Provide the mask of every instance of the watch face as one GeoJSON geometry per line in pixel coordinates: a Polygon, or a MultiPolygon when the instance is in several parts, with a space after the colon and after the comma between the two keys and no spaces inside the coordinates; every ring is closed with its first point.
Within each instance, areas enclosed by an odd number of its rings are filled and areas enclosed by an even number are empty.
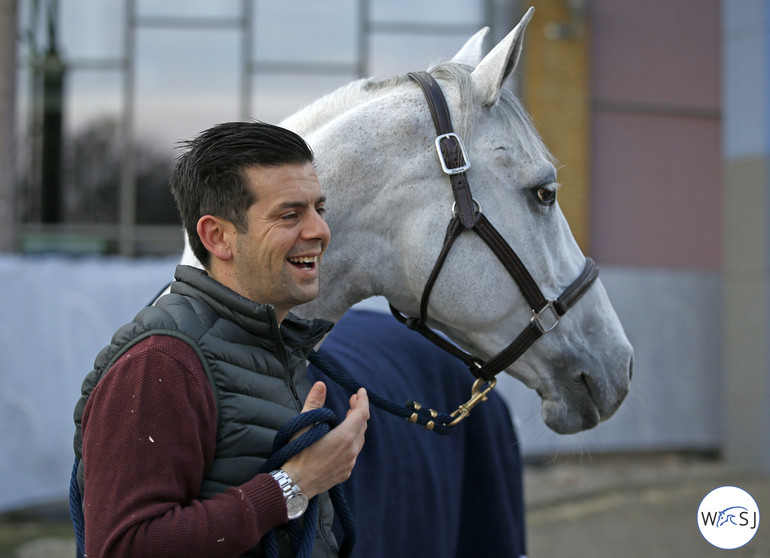
{"type": "Polygon", "coordinates": [[[307,508],[308,504],[307,498],[304,494],[300,493],[289,497],[287,501],[287,510],[289,519],[296,519],[302,515],[307,508]]]}

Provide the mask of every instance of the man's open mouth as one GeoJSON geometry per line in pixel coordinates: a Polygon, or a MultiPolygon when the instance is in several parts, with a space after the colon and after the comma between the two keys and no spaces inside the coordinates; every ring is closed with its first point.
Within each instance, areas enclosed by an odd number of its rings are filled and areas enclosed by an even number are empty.
{"type": "Polygon", "coordinates": [[[289,263],[303,270],[310,270],[314,268],[316,264],[317,260],[317,256],[302,256],[298,257],[292,257],[288,258],[289,263]]]}

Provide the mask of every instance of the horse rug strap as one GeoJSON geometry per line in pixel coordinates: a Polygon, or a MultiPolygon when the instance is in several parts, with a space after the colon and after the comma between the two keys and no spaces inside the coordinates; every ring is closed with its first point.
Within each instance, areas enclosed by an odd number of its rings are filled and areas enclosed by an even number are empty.
{"type": "Polygon", "coordinates": [[[428,72],[416,72],[408,74],[420,87],[428,103],[437,133],[435,144],[442,168],[449,177],[454,199],[453,216],[448,226],[442,249],[423,290],[419,317],[407,317],[391,305],[391,311],[398,320],[422,334],[432,342],[465,362],[476,378],[490,383],[498,373],[504,370],[524,353],[539,337],[555,328],[561,318],[582,296],[591,286],[598,277],[598,270],[593,260],[587,257],[583,272],[565,290],[558,298],[552,300],[545,297],[522,261],[482,212],[480,206],[473,198],[466,172],[471,166],[467,153],[461,139],[453,130],[446,100],[436,80],[428,72]],[[428,306],[431,292],[449,252],[455,241],[464,230],[474,230],[493,252],[514,280],[531,309],[532,313],[529,325],[503,350],[486,362],[464,351],[435,332],[428,327],[428,306]]]}

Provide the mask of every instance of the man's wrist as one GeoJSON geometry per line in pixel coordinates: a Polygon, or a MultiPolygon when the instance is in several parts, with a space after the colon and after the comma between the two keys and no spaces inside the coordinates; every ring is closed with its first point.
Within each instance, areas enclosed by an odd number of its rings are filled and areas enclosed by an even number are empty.
{"type": "Polygon", "coordinates": [[[290,520],[296,519],[302,516],[306,510],[308,505],[308,499],[301,491],[298,485],[294,483],[292,479],[286,471],[282,469],[271,471],[270,474],[278,483],[283,493],[287,511],[287,515],[290,520]]]}

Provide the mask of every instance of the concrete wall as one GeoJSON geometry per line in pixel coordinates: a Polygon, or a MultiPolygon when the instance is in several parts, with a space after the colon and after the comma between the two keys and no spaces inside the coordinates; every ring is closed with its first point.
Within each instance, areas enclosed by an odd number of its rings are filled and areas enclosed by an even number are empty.
{"type": "Polygon", "coordinates": [[[597,262],[632,267],[719,271],[722,265],[721,180],[721,99],[720,4],[718,0],[647,0],[594,0],[591,4],[592,39],[591,58],[593,115],[592,128],[592,255],[597,262]]]}
{"type": "Polygon", "coordinates": [[[730,1],[723,3],[723,59],[725,74],[723,82],[724,110],[723,144],[724,164],[724,188],[723,192],[725,261],[724,266],[724,303],[726,324],[723,399],[725,418],[724,455],[731,462],[754,466],[770,472],[770,355],[768,351],[770,336],[770,239],[767,226],[770,216],[770,166],[770,0],[730,1]]]}

